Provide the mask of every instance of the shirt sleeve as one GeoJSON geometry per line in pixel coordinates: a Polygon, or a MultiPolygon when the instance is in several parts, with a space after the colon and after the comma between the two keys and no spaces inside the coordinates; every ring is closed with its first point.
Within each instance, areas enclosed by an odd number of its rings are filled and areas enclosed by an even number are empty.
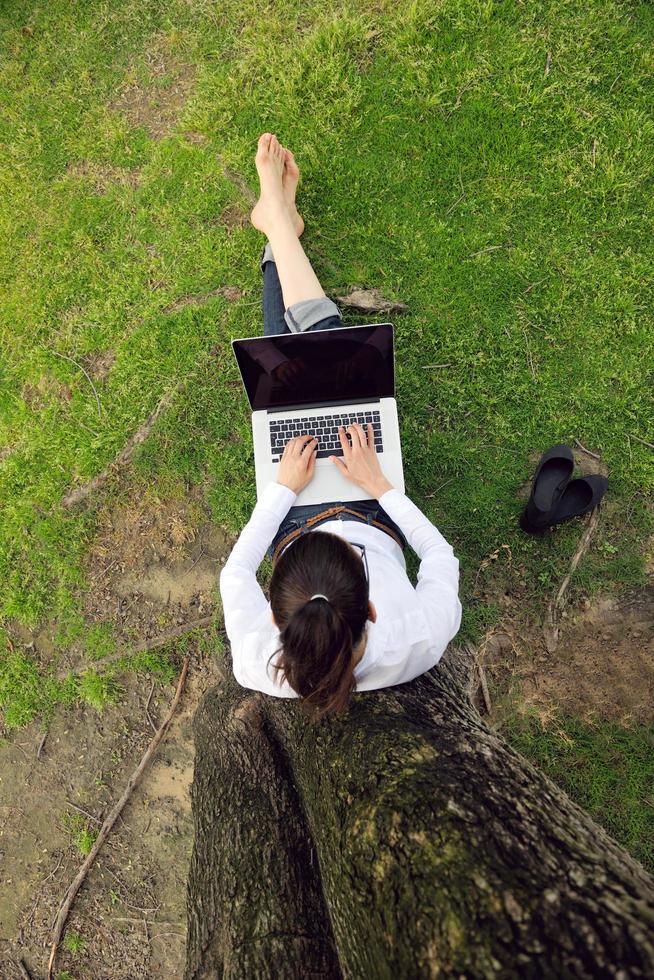
{"type": "Polygon", "coordinates": [[[461,626],[462,608],[459,598],[459,563],[454,554],[453,549],[440,532],[405,494],[394,488],[383,494],[379,499],[379,503],[401,530],[420,560],[417,579],[416,594],[421,608],[427,620],[433,641],[439,647],[441,655],[461,626]]]}
{"type": "Polygon", "coordinates": [[[234,648],[240,638],[257,627],[264,613],[269,612],[269,604],[256,578],[256,572],[281,523],[297,496],[290,488],[272,481],[265,489],[257,503],[250,519],[244,528],[220,574],[220,588],[226,633],[234,648]]]}

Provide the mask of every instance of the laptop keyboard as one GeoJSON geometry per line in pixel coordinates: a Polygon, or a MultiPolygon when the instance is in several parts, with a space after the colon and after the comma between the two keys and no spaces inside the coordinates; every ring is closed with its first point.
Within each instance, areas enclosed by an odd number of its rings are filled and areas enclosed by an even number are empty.
{"type": "Polygon", "coordinates": [[[330,456],[344,456],[337,428],[341,425],[345,427],[356,422],[362,425],[367,434],[367,424],[373,424],[375,449],[379,453],[383,452],[380,416],[379,410],[364,412],[344,412],[314,417],[298,418],[282,421],[270,421],[270,433],[272,456],[272,462],[279,462],[286,443],[297,436],[308,434],[318,438],[318,446],[317,459],[326,458],[330,456]]]}

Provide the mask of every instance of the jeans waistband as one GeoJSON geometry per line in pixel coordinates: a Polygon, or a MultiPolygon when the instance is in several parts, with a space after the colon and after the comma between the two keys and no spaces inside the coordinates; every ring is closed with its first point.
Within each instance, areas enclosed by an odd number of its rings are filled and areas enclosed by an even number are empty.
{"type": "Polygon", "coordinates": [[[312,528],[326,521],[331,520],[338,516],[341,519],[357,520],[376,527],[384,531],[395,540],[402,550],[404,550],[404,543],[392,529],[384,523],[373,519],[369,521],[365,516],[343,505],[336,505],[318,513],[307,519],[303,525],[283,536],[275,545],[272,556],[273,566],[287,546],[297,537],[301,535],[308,528],[312,528]]]}

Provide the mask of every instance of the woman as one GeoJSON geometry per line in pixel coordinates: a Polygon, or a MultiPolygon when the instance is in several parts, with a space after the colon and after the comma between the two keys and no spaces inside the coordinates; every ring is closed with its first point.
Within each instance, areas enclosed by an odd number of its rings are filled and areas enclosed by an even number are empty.
{"type": "MultiPolygon", "coordinates": [[[[243,686],[281,697],[299,697],[314,718],[345,712],[353,691],[372,690],[406,682],[433,667],[459,629],[462,609],[458,596],[459,565],[450,545],[405,494],[393,488],[381,470],[372,433],[355,424],[339,432],[344,458],[331,457],[334,465],[367,494],[367,500],[293,507],[295,499],[313,477],[317,439],[309,434],[288,441],[281,458],[276,481],[265,489],[222,571],[220,581],[226,631],[231,645],[235,678],[243,686]],[[274,561],[269,604],[257,582],[256,572],[266,552],[274,561]],[[408,542],[421,560],[415,590],[406,575],[404,550],[408,542]]],[[[337,306],[325,295],[299,240],[305,226],[294,205],[299,172],[292,154],[271,133],[261,135],[255,160],[261,183],[261,195],[251,214],[252,224],[269,238],[262,255],[264,334],[326,329],[343,326],[337,306]]]]}

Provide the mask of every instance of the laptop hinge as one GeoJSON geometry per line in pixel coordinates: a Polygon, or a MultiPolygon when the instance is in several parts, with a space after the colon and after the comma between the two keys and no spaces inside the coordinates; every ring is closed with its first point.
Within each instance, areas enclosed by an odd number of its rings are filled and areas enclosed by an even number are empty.
{"type": "MultiPolygon", "coordinates": [[[[271,414],[298,410],[299,411],[304,411],[317,408],[335,408],[335,403],[333,399],[331,400],[312,403],[278,406],[266,409],[267,414],[271,414]]],[[[381,397],[371,397],[369,398],[360,398],[341,400],[337,402],[338,406],[345,405],[355,405],[365,403],[376,403],[381,401],[381,397]]]]}

